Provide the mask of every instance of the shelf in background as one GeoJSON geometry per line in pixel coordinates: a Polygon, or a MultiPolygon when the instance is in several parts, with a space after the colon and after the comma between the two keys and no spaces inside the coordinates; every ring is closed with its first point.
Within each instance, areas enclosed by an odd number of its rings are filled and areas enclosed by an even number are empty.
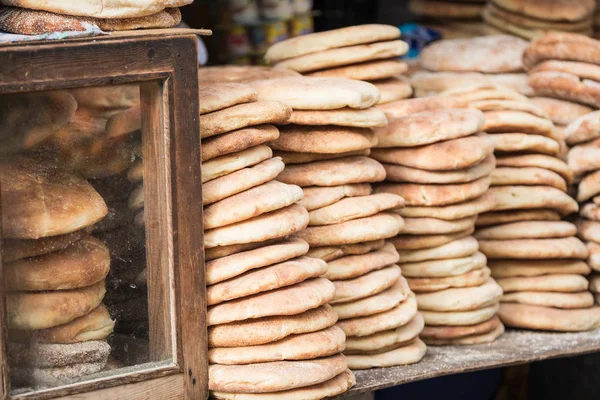
{"type": "Polygon", "coordinates": [[[357,371],[355,372],[357,383],[346,395],[382,389],[406,383],[453,374],[527,363],[552,358],[586,354],[600,351],[600,328],[593,331],[577,333],[556,333],[509,330],[496,341],[489,344],[465,346],[451,346],[439,347],[429,346],[427,354],[421,362],[413,365],[357,371]]]}

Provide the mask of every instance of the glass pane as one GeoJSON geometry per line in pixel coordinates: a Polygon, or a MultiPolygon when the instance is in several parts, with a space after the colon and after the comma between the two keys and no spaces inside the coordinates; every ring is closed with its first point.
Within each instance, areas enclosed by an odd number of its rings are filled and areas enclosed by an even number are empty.
{"type": "MultiPolygon", "coordinates": [[[[139,85],[112,86],[8,95],[0,96],[0,181],[1,187],[4,288],[6,293],[9,361],[13,394],[57,386],[146,367],[148,362],[166,362],[172,359],[170,347],[154,349],[152,343],[171,342],[164,337],[171,334],[167,323],[155,324],[163,329],[157,341],[149,334],[154,316],[148,313],[152,290],[147,289],[147,268],[150,251],[146,245],[144,209],[144,170],[142,145],[153,145],[150,129],[142,126],[139,85]]],[[[155,315],[169,315],[169,293],[158,293],[163,297],[158,310],[150,307],[155,315]]],[[[152,245],[154,254],[169,254],[166,240],[152,245]]],[[[168,263],[160,258],[150,271],[168,271],[168,263]]],[[[152,204],[168,204],[167,193],[163,199],[152,204]]],[[[166,224],[167,217],[152,219],[166,224]]],[[[143,113],[162,111],[149,107],[143,113]]],[[[169,276],[159,272],[154,276],[169,276]]]]}

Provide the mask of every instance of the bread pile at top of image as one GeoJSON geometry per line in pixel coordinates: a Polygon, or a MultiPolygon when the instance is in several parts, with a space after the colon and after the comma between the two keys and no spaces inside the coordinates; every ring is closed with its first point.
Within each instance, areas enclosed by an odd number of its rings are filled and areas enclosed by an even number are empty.
{"type": "Polygon", "coordinates": [[[594,12],[596,5],[596,0],[490,0],[483,13],[483,17],[487,25],[486,33],[507,33],[528,39],[532,39],[551,31],[559,31],[572,32],[587,35],[592,35],[594,22],[594,12]]]}
{"type": "Polygon", "coordinates": [[[278,139],[281,134],[273,124],[284,124],[292,114],[289,106],[277,101],[257,101],[256,91],[246,84],[224,83],[200,88],[200,111],[202,171],[204,218],[204,243],[206,263],[209,384],[211,396],[218,398],[252,399],[262,397],[316,399],[341,394],[354,384],[354,376],[348,369],[344,356],[345,334],[336,324],[337,316],[328,303],[334,298],[335,286],[323,276],[327,270],[327,264],[321,260],[308,256],[309,245],[302,238],[289,237],[308,226],[309,217],[306,209],[297,203],[304,197],[301,188],[281,181],[278,176],[284,168],[281,157],[274,157],[268,143],[278,139]]]}
{"type": "Polygon", "coordinates": [[[306,76],[319,77],[332,77],[353,79],[371,82],[378,88],[381,94],[377,104],[381,104],[395,100],[410,97],[412,90],[406,78],[401,75],[408,70],[407,64],[397,59],[408,51],[408,45],[400,39],[400,30],[393,26],[377,24],[368,24],[349,27],[301,36],[280,42],[270,47],[266,52],[265,59],[275,66],[274,70],[293,70],[306,76]]]}
{"type": "Polygon", "coordinates": [[[77,114],[78,104],[75,98],[65,90],[6,96],[0,103],[0,134],[3,144],[0,160],[0,178],[2,205],[4,287],[7,292],[6,300],[8,335],[8,360],[16,387],[45,387],[68,383],[78,377],[98,372],[104,368],[110,352],[106,339],[112,332],[114,324],[103,303],[105,292],[105,280],[110,268],[110,254],[105,244],[90,235],[95,226],[109,213],[105,202],[87,180],[65,169],[68,165],[59,166],[36,158],[33,148],[66,130],[77,114]],[[27,156],[21,155],[24,150],[29,151],[27,156]]]}
{"type": "Polygon", "coordinates": [[[424,48],[419,57],[418,69],[410,77],[410,82],[414,90],[415,97],[423,97],[437,95],[445,90],[480,84],[496,84],[510,87],[527,96],[532,95],[532,91],[527,84],[527,77],[522,60],[522,55],[528,45],[527,41],[513,36],[505,35],[493,35],[471,38],[453,39],[437,41],[424,48]]]}
{"type": "Polygon", "coordinates": [[[34,35],[55,32],[78,31],[87,31],[92,25],[103,31],[117,31],[154,28],[168,28],[178,25],[181,21],[181,14],[178,7],[190,4],[194,0],[129,0],[108,2],[96,0],[64,1],[16,0],[0,0],[0,30],[15,34],[34,35]]]}
{"type": "Polygon", "coordinates": [[[388,118],[388,126],[374,131],[379,141],[371,156],[383,163],[387,173],[386,182],[376,187],[376,193],[396,193],[405,199],[406,207],[393,210],[404,218],[405,224],[399,235],[391,240],[400,255],[399,264],[411,288],[416,294],[419,309],[425,320],[425,328],[420,336],[426,343],[435,345],[454,344],[473,344],[493,341],[505,331],[496,314],[502,290],[490,276],[486,258],[479,250],[478,243],[472,236],[477,215],[495,207],[494,198],[487,193],[495,163],[492,143],[482,131],[484,124],[484,117],[481,111],[442,107],[435,97],[425,99],[407,99],[381,106],[388,118]]]}
{"type": "Polygon", "coordinates": [[[416,22],[440,32],[444,38],[449,38],[472,37],[481,35],[483,31],[482,13],[486,4],[486,0],[411,0],[409,3],[409,9],[411,13],[417,17],[416,22]]]}

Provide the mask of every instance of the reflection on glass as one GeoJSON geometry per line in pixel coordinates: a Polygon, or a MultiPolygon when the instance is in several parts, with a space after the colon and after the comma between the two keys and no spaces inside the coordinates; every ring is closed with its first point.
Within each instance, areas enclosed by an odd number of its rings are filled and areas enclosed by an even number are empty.
{"type": "Polygon", "coordinates": [[[0,97],[0,174],[2,209],[4,286],[6,294],[8,337],[8,355],[13,393],[62,385],[111,373],[107,371],[149,362],[148,298],[146,284],[146,256],[144,226],[144,202],[139,85],[118,85],[114,86],[9,95],[0,97]]]}

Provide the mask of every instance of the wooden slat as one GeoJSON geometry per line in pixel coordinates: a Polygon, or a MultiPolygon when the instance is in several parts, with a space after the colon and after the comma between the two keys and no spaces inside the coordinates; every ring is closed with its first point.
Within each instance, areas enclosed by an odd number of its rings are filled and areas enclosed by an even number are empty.
{"type": "Polygon", "coordinates": [[[178,374],[165,377],[132,384],[128,384],[111,388],[103,389],[81,394],[78,394],[62,397],[61,400],[129,400],[181,400],[183,397],[183,374],[178,374]]]}
{"type": "Polygon", "coordinates": [[[10,378],[9,365],[7,359],[7,349],[6,344],[8,340],[8,335],[6,323],[5,300],[5,295],[2,282],[4,282],[3,273],[3,266],[2,261],[4,253],[3,252],[3,244],[2,213],[2,205],[1,184],[0,187],[0,381],[0,399],[10,399],[10,378]]]}
{"type": "Polygon", "coordinates": [[[555,333],[509,330],[496,341],[489,344],[466,346],[460,346],[428,347],[428,353],[420,363],[404,366],[356,371],[357,384],[351,389],[350,394],[377,390],[402,384],[447,375],[528,363],[545,359],[591,353],[600,351],[600,329],[588,332],[574,333],[555,333]]]}

